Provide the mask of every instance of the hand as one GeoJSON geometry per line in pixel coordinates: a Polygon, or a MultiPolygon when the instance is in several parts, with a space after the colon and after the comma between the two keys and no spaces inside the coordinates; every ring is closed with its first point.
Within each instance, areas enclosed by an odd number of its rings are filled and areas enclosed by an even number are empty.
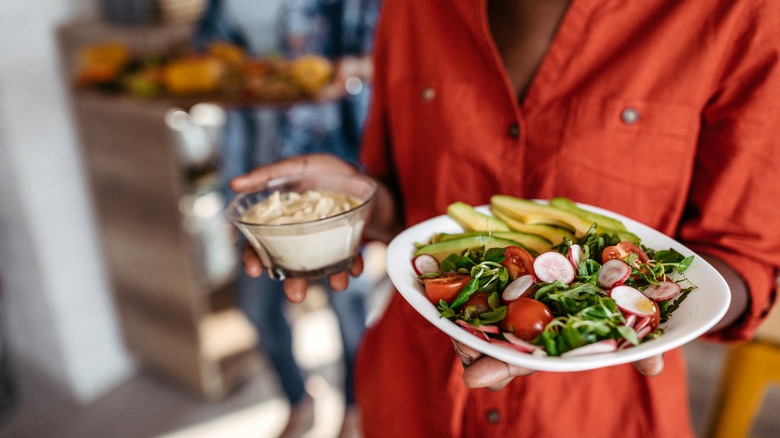
{"type": "MultiPolygon", "coordinates": [[[[320,154],[297,156],[268,165],[259,167],[246,174],[234,178],[229,182],[232,190],[239,192],[261,185],[273,179],[286,176],[304,174],[320,174],[325,172],[354,173],[359,172],[353,166],[332,155],[320,154]]],[[[255,250],[249,243],[245,242],[242,249],[242,260],[246,274],[255,279],[262,275],[264,268],[255,250]]],[[[339,291],[347,288],[349,281],[348,275],[357,276],[361,274],[363,269],[363,259],[359,254],[356,260],[347,272],[341,272],[329,276],[329,282],[332,290],[339,291]]],[[[284,281],[284,289],[286,297],[290,302],[298,303],[304,300],[308,286],[308,280],[301,278],[292,278],[284,281]]]]}
{"type": "Polygon", "coordinates": [[[237,193],[264,184],[273,179],[294,175],[315,175],[325,173],[359,173],[355,167],[333,155],[327,154],[310,154],[296,156],[278,161],[269,165],[258,167],[246,174],[237,176],[230,181],[230,188],[237,193]]]}
{"type": "MultiPolygon", "coordinates": [[[[468,388],[487,388],[493,391],[501,390],[509,384],[514,377],[531,375],[537,371],[507,363],[481,353],[465,345],[453,340],[454,347],[464,367],[463,381],[468,388]]],[[[658,355],[634,362],[634,366],[641,374],[652,377],[661,373],[663,369],[663,360],[662,355],[658,355]]]]}

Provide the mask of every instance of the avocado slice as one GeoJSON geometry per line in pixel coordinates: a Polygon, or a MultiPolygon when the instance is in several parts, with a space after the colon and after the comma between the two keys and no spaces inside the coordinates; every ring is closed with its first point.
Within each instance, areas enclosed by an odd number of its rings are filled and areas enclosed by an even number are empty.
{"type": "Polygon", "coordinates": [[[638,244],[640,242],[640,238],[626,229],[623,223],[616,219],[583,209],[578,206],[572,201],[566,198],[561,197],[557,197],[550,200],[550,205],[561,210],[568,211],[596,224],[598,232],[610,234],[616,233],[621,240],[628,241],[638,244]]]}
{"type": "Polygon", "coordinates": [[[510,231],[509,226],[498,218],[478,212],[474,207],[463,202],[456,202],[449,205],[447,209],[447,214],[466,231],[510,231]]]}
{"type": "Polygon", "coordinates": [[[484,246],[486,250],[495,247],[520,246],[519,243],[512,240],[486,235],[473,235],[429,244],[421,247],[416,250],[414,257],[423,254],[432,254],[437,260],[442,261],[451,254],[460,254],[466,249],[474,249],[484,246]]]}
{"type": "Polygon", "coordinates": [[[517,245],[527,250],[534,256],[552,249],[552,243],[543,237],[533,234],[524,233],[513,231],[498,231],[494,232],[482,231],[471,231],[469,232],[448,234],[442,233],[436,236],[436,241],[445,241],[474,236],[485,236],[490,235],[494,237],[511,240],[518,243],[517,245]]]}
{"type": "Polygon", "coordinates": [[[557,197],[550,200],[550,205],[555,208],[578,216],[592,223],[596,223],[599,228],[603,228],[611,230],[622,231],[626,230],[625,226],[618,220],[590,211],[581,208],[572,201],[563,197],[557,197]]]}
{"type": "Polygon", "coordinates": [[[527,224],[511,216],[500,209],[493,206],[490,211],[497,217],[507,223],[512,230],[518,232],[537,235],[549,241],[554,245],[560,244],[566,238],[571,240],[575,240],[574,234],[569,230],[555,226],[543,224],[527,224]]]}
{"type": "MultiPolygon", "coordinates": [[[[566,211],[562,211],[547,204],[541,204],[528,200],[506,195],[495,195],[491,197],[491,205],[506,214],[525,224],[541,224],[558,226],[572,231],[577,238],[584,236],[590,229],[592,222],[586,220],[581,217],[566,211]]],[[[501,219],[506,222],[506,218],[501,219]]]]}

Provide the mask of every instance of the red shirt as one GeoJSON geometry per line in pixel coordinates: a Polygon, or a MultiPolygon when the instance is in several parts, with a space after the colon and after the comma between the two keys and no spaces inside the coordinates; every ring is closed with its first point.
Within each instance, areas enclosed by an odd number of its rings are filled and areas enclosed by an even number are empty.
{"type": "MultiPolygon", "coordinates": [[[[364,163],[372,173],[397,181],[408,226],[441,214],[455,200],[480,206],[496,193],[541,199],[559,196],[609,209],[644,223],[731,264],[748,284],[752,296],[747,313],[737,324],[718,335],[726,340],[750,337],[773,300],[780,253],[780,186],[775,179],[780,167],[780,3],[755,0],[645,1],[573,0],[522,104],[517,101],[488,28],[485,0],[385,0],[376,38],[374,100],[364,140],[364,163]]],[[[468,390],[461,381],[462,369],[450,341],[395,294],[382,318],[366,335],[359,359],[357,389],[367,436],[477,436],[481,437],[564,436],[691,436],[684,362],[679,349],[665,354],[665,371],[656,378],[643,377],[630,365],[577,373],[540,373],[516,379],[503,391],[468,390]]]]}

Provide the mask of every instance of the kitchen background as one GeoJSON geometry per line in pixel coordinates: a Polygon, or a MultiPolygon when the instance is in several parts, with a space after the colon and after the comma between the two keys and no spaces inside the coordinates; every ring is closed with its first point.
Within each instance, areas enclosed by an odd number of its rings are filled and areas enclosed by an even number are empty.
{"type": "MultiPolygon", "coordinates": [[[[89,114],[101,114],[104,102],[86,99],[74,106],[66,75],[63,38],[80,39],[95,25],[97,34],[107,31],[100,24],[102,12],[100,0],[6,0],[0,10],[0,259],[0,355],[5,363],[2,375],[11,379],[14,390],[14,404],[0,413],[0,435],[12,437],[126,436],[216,436],[212,432],[230,430],[225,421],[254,417],[250,424],[264,428],[263,437],[281,424],[278,417],[286,415],[285,407],[274,403],[278,390],[263,377],[264,362],[254,356],[247,367],[234,368],[237,350],[231,352],[229,365],[217,358],[215,366],[200,347],[196,371],[176,369],[180,364],[161,363],[159,351],[149,351],[125,338],[128,329],[137,339],[148,326],[135,322],[128,328],[127,300],[115,291],[108,273],[109,263],[98,229],[98,211],[87,174],[86,149],[79,144],[90,132],[77,122],[86,120],[89,114]],[[259,402],[267,402],[265,411],[246,411],[259,402]],[[177,428],[199,430],[200,434],[176,434],[177,428]],[[213,427],[192,428],[208,420],[213,427]],[[167,412],[179,414],[175,422],[167,412]]],[[[724,347],[697,341],[688,347],[691,359],[692,408],[697,431],[702,431],[714,399],[725,353],[724,347]]],[[[316,298],[293,314],[302,332],[324,327],[325,337],[333,330],[332,315],[316,313],[324,307],[316,298]]],[[[780,436],[780,421],[772,412],[780,403],[776,388],[770,389],[753,430],[754,435],[780,436]]],[[[268,14],[255,16],[253,42],[272,45],[274,15],[283,0],[256,1],[268,14]]],[[[196,337],[213,323],[208,312],[231,307],[206,298],[206,310],[192,317],[196,337]]],[[[324,379],[309,382],[315,391],[335,379],[334,360],[325,364],[324,379]]],[[[143,333],[161,341],[158,350],[182,345],[156,332],[143,333]]],[[[382,284],[381,249],[376,251],[376,281],[382,284]]],[[[227,314],[228,326],[242,330],[242,321],[227,314]]],[[[141,110],[168,114],[168,109],[152,105],[141,110]]],[[[384,296],[379,292],[374,307],[379,312],[384,296]]],[[[249,333],[244,347],[257,341],[249,333]]],[[[137,117],[137,107],[122,110],[137,117]]],[[[337,402],[338,393],[325,393],[337,402]]],[[[160,38],[167,38],[170,32],[163,30],[160,38]]],[[[322,416],[334,415],[326,407],[322,416]]]]}

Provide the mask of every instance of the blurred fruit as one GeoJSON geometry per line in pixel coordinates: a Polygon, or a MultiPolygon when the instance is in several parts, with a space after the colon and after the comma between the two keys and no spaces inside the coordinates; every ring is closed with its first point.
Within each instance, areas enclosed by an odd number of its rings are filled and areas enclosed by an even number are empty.
{"type": "Polygon", "coordinates": [[[244,50],[240,47],[234,44],[220,41],[217,41],[210,44],[207,50],[209,54],[221,59],[230,64],[237,65],[242,63],[246,57],[244,50]]]}
{"type": "Polygon", "coordinates": [[[128,47],[121,43],[115,42],[107,42],[84,47],[79,53],[77,61],[77,70],[75,80],[77,86],[83,87],[111,82],[117,80],[126,66],[131,62],[131,55],[128,47]]]}
{"type": "Polygon", "coordinates": [[[161,96],[164,91],[162,73],[161,67],[156,66],[149,66],[132,73],[126,74],[123,80],[123,88],[135,96],[146,98],[153,98],[161,96]]]}
{"type": "Polygon", "coordinates": [[[293,81],[307,93],[311,95],[315,94],[329,84],[333,77],[334,73],[334,68],[332,62],[328,59],[324,57],[316,55],[306,55],[293,60],[290,71],[293,81]]]}
{"type": "Polygon", "coordinates": [[[200,56],[190,55],[173,60],[163,67],[163,80],[166,90],[173,95],[182,96],[191,96],[217,93],[220,89],[221,80],[225,71],[225,64],[217,58],[212,56],[200,56]]]}
{"type": "Polygon", "coordinates": [[[79,88],[90,88],[102,91],[125,93],[144,98],[166,97],[183,98],[214,98],[224,102],[239,102],[243,104],[283,103],[325,98],[332,89],[335,73],[335,67],[329,59],[318,55],[308,55],[292,60],[273,54],[255,58],[250,56],[239,46],[226,42],[214,42],[202,53],[173,53],[153,54],[134,58],[123,43],[103,43],[87,47],[79,55],[78,61],[79,69],[75,77],[75,85],[79,88]]]}

